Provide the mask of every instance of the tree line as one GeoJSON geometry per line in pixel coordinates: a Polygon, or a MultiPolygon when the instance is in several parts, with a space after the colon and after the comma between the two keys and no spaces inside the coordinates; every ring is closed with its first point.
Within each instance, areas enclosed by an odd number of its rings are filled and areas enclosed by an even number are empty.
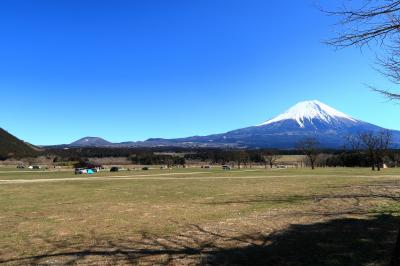
{"type": "Polygon", "coordinates": [[[207,148],[181,148],[169,147],[147,148],[101,148],[97,147],[79,148],[62,148],[46,149],[36,153],[35,156],[44,156],[48,158],[54,158],[54,162],[86,161],[90,158],[125,157],[134,164],[149,165],[184,165],[188,162],[194,163],[213,164],[229,164],[232,166],[240,168],[245,167],[251,167],[255,164],[271,168],[284,163],[280,159],[285,155],[304,155],[304,159],[292,163],[301,166],[307,166],[313,169],[316,167],[371,167],[372,170],[380,170],[385,164],[389,167],[399,167],[400,151],[389,149],[392,139],[389,131],[382,131],[380,132],[368,132],[347,136],[345,139],[346,146],[341,150],[333,150],[321,148],[316,138],[306,138],[299,142],[295,150],[259,149],[229,149],[207,148]]]}
{"type": "Polygon", "coordinates": [[[378,132],[370,131],[360,133],[346,136],[345,149],[343,152],[329,155],[322,156],[319,148],[319,144],[316,138],[307,138],[298,143],[298,149],[301,150],[306,157],[308,163],[313,170],[317,164],[325,166],[331,166],[335,167],[339,166],[346,167],[371,167],[371,169],[380,171],[383,165],[395,167],[399,166],[399,152],[389,150],[392,140],[392,133],[388,130],[383,130],[378,132]]]}

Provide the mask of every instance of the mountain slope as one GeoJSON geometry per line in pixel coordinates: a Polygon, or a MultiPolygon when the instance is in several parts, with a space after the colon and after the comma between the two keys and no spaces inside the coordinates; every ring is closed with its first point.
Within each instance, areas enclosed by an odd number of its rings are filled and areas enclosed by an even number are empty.
{"type": "MultiPolygon", "coordinates": [[[[340,149],[345,145],[345,136],[371,131],[375,132],[385,130],[378,126],[355,119],[327,105],[316,100],[300,102],[276,117],[258,125],[241,129],[230,131],[226,133],[207,136],[197,136],[193,137],[169,140],[169,145],[180,146],[221,146],[263,148],[271,148],[292,149],[297,146],[298,142],[307,137],[316,137],[322,147],[340,149]]],[[[393,147],[400,147],[400,132],[392,130],[393,142],[393,147]]],[[[164,145],[168,145],[168,140],[164,140],[164,145]]]]}
{"type": "Polygon", "coordinates": [[[17,138],[6,131],[4,129],[0,128],[0,159],[4,159],[12,157],[19,157],[34,156],[37,152],[39,149],[17,138]]]}
{"type": "MultiPolygon", "coordinates": [[[[85,138],[71,144],[70,146],[89,147],[93,146],[114,147],[155,147],[164,146],[187,147],[235,147],[264,148],[294,149],[300,141],[305,138],[312,137],[316,138],[319,142],[321,146],[327,148],[340,149],[344,147],[346,136],[372,131],[377,132],[385,129],[384,128],[356,119],[337,110],[323,103],[315,100],[298,103],[283,113],[258,125],[230,131],[225,133],[206,136],[194,136],[185,138],[171,139],[154,138],[146,141],[136,142],[111,143],[99,138],[85,138]]],[[[400,131],[391,130],[393,138],[392,142],[394,147],[400,147],[400,131]]]]}
{"type": "Polygon", "coordinates": [[[105,140],[101,138],[97,137],[87,137],[80,139],[70,144],[69,145],[69,146],[74,147],[97,147],[112,146],[112,143],[105,140]]]}

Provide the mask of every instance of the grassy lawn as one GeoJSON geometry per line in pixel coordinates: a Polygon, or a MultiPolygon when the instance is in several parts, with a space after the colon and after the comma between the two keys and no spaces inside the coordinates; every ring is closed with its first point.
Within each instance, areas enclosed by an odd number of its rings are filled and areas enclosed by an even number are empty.
{"type": "Polygon", "coordinates": [[[287,169],[272,170],[262,169],[247,169],[227,171],[197,168],[193,169],[105,172],[92,175],[76,175],[71,171],[54,172],[0,170],[0,261],[9,264],[65,264],[69,263],[86,264],[212,264],[325,265],[384,265],[391,251],[399,220],[400,169],[385,169],[380,172],[373,172],[368,169],[287,169]]]}

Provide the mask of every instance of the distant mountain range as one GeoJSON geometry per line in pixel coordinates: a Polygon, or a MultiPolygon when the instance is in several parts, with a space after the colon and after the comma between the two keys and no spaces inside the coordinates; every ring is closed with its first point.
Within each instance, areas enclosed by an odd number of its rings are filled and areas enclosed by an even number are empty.
{"type": "MultiPolygon", "coordinates": [[[[231,131],[224,133],[205,136],[194,136],[185,138],[169,139],[158,138],[135,142],[111,143],[101,138],[93,137],[87,137],[74,142],[65,146],[70,147],[159,147],[163,146],[180,147],[213,147],[252,148],[268,148],[291,149],[295,148],[298,142],[308,137],[315,137],[319,142],[321,147],[337,149],[343,148],[346,136],[371,131],[375,132],[384,130],[384,128],[353,118],[317,100],[300,102],[276,117],[258,125],[231,131]]],[[[400,147],[400,131],[391,130],[393,147],[400,147]]]]}

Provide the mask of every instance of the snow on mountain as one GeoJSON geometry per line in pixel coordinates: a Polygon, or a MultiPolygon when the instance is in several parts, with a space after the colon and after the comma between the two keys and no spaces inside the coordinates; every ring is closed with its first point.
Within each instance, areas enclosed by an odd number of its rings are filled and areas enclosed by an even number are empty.
{"type": "Polygon", "coordinates": [[[101,138],[97,137],[87,137],[80,139],[70,144],[69,146],[78,147],[94,147],[109,146],[113,144],[101,138]]]}
{"type": "MultiPolygon", "coordinates": [[[[234,130],[224,133],[205,136],[197,136],[175,139],[150,139],[146,141],[134,142],[112,143],[99,138],[86,137],[68,146],[81,147],[160,147],[164,146],[183,147],[208,147],[231,148],[231,147],[292,149],[296,148],[299,142],[305,138],[312,137],[317,139],[321,147],[337,149],[343,148],[346,143],[346,137],[364,132],[378,132],[385,129],[378,126],[356,119],[329,106],[317,100],[299,102],[283,113],[259,125],[234,130]]],[[[396,131],[392,130],[393,138],[393,147],[400,147],[400,131],[396,131]]]]}
{"type": "Polygon", "coordinates": [[[298,103],[289,109],[285,112],[257,126],[263,126],[267,125],[281,121],[288,120],[295,120],[300,127],[303,128],[305,127],[305,122],[307,121],[311,123],[315,119],[329,123],[339,120],[343,119],[348,120],[353,122],[357,122],[357,120],[329,106],[317,100],[310,101],[305,101],[298,103]]]}
{"type": "MultiPolygon", "coordinates": [[[[296,147],[301,140],[311,137],[317,139],[321,147],[337,149],[343,148],[346,143],[346,137],[364,132],[378,132],[385,129],[378,126],[356,119],[329,106],[317,100],[299,102],[288,110],[280,115],[259,125],[233,130],[225,133],[206,136],[199,136],[170,140],[170,145],[181,145],[185,144],[202,146],[239,147],[266,148],[292,149],[296,147]]],[[[400,131],[393,131],[394,146],[399,146],[400,142],[400,131]]]]}

